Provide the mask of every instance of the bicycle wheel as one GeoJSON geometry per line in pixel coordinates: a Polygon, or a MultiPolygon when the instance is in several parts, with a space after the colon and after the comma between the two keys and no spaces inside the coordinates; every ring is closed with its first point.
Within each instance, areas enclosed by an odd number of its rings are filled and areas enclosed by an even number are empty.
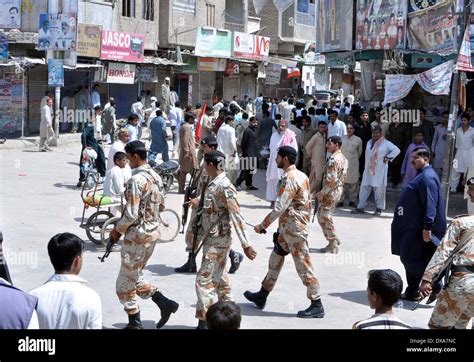
{"type": "Polygon", "coordinates": [[[174,240],[177,236],[179,232],[180,224],[180,217],[176,211],[168,209],[164,209],[160,214],[161,221],[160,226],[160,236],[157,242],[169,242],[174,240]]]}
{"type": "Polygon", "coordinates": [[[120,219],[120,217],[112,217],[103,224],[101,231],[101,241],[104,246],[108,246],[107,245],[110,239],[110,232],[113,230],[120,219]]]}
{"type": "Polygon", "coordinates": [[[96,212],[89,217],[86,223],[87,227],[86,228],[86,233],[90,241],[94,242],[95,244],[102,245],[101,236],[101,231],[104,224],[109,219],[115,217],[108,211],[102,210],[96,212]]]}

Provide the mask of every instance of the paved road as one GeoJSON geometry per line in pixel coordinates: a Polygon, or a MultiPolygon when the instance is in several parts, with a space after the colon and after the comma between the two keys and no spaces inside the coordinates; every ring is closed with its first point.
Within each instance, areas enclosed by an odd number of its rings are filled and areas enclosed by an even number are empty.
{"type": "MultiPolygon", "coordinates": [[[[302,320],[295,317],[296,312],[307,307],[309,303],[305,296],[305,289],[297,275],[291,257],[287,259],[275,290],[271,293],[264,311],[256,310],[242,295],[245,290],[257,291],[267,269],[268,258],[272,248],[271,234],[277,229],[273,225],[266,236],[258,235],[249,230],[249,234],[258,254],[256,261],[245,260],[237,274],[231,276],[233,295],[243,312],[242,328],[339,329],[351,328],[352,324],[371,315],[366,299],[367,271],[376,268],[392,268],[401,274],[404,280],[403,268],[398,258],[390,254],[390,226],[392,215],[388,211],[378,218],[367,215],[353,217],[348,207],[336,211],[336,225],[338,234],[343,242],[342,253],[336,256],[317,253],[317,249],[327,245],[318,224],[312,224],[309,243],[316,272],[321,284],[322,300],[327,313],[324,319],[302,320]]],[[[86,239],[85,231],[78,227],[81,219],[82,205],[79,190],[75,187],[78,177],[78,157],[81,147],[77,144],[69,144],[48,153],[40,153],[32,146],[26,149],[4,150],[0,151],[0,217],[4,238],[4,246],[15,286],[28,291],[42,284],[53,272],[47,253],[46,245],[53,234],[68,231],[86,239]]],[[[180,308],[164,328],[194,328],[197,324],[194,313],[196,299],[193,275],[175,274],[173,269],[185,261],[184,238],[180,234],[174,242],[158,245],[145,271],[145,277],[157,285],[164,294],[180,302],[180,308]]],[[[97,259],[105,249],[87,241],[84,265],[81,275],[102,297],[104,328],[123,328],[127,319],[115,294],[115,284],[120,262],[119,253],[113,253],[104,265],[97,259]]],[[[261,189],[252,193],[244,191],[239,194],[243,214],[248,222],[254,224],[260,222],[269,210],[268,203],[264,200],[265,176],[260,170],[255,179],[255,185],[261,189]]],[[[432,307],[422,305],[415,313],[408,309],[413,305],[409,303],[396,309],[396,314],[404,321],[414,326],[426,328],[432,307]]],[[[154,324],[159,318],[159,309],[150,301],[141,301],[144,328],[154,328],[154,324]]],[[[167,198],[167,206],[180,212],[182,197],[177,195],[175,186],[167,198]]],[[[465,207],[461,195],[454,195],[452,215],[463,211],[465,207]]],[[[388,192],[388,210],[392,210],[397,196],[395,192],[388,192]]],[[[241,251],[238,241],[234,239],[234,249],[241,251]]]]}

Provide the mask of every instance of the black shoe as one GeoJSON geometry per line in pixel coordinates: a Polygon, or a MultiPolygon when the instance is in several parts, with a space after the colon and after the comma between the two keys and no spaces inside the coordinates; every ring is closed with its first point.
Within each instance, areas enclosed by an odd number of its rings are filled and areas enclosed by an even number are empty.
{"type": "Polygon", "coordinates": [[[160,309],[161,317],[160,321],[156,324],[157,329],[159,329],[166,324],[169,319],[171,314],[176,312],[179,308],[179,304],[174,301],[167,298],[164,295],[157,291],[152,297],[153,302],[157,304],[160,309]]]}
{"type": "Polygon", "coordinates": [[[272,201],[269,207],[270,209],[274,209],[275,205],[275,203],[276,202],[272,201]]]}
{"type": "Polygon", "coordinates": [[[364,211],[366,210],[357,208],[353,210],[352,209],[351,214],[363,214],[366,212],[364,211]]]}
{"type": "Polygon", "coordinates": [[[175,272],[178,273],[196,273],[197,271],[196,262],[195,258],[192,253],[190,253],[187,261],[184,265],[178,268],[175,268],[175,272]]]}
{"type": "Polygon", "coordinates": [[[249,291],[244,292],[244,297],[255,304],[257,308],[263,310],[265,306],[267,297],[268,297],[269,293],[269,292],[264,289],[262,287],[259,292],[253,293],[249,291]]]}
{"type": "Polygon", "coordinates": [[[199,319],[198,325],[196,329],[197,330],[203,330],[207,329],[207,325],[206,321],[200,320],[199,319]]]}
{"type": "Polygon", "coordinates": [[[242,189],[240,185],[236,184],[234,184],[235,187],[237,191],[242,191],[242,189]]]}
{"type": "Polygon", "coordinates": [[[336,207],[339,207],[337,208],[342,207],[344,206],[344,202],[339,202],[336,207]]]}
{"type": "Polygon", "coordinates": [[[382,210],[377,208],[374,213],[374,216],[381,216],[382,212],[382,210]]]}
{"type": "Polygon", "coordinates": [[[413,296],[408,296],[404,293],[402,293],[399,299],[410,301],[417,302],[422,298],[420,294],[419,293],[413,296]]]}
{"type": "Polygon", "coordinates": [[[355,202],[350,202],[349,205],[350,207],[357,208],[357,206],[355,202]]]}
{"type": "Polygon", "coordinates": [[[249,186],[248,185],[247,190],[251,191],[255,190],[259,190],[259,189],[253,186],[249,186]]]}
{"type": "Polygon", "coordinates": [[[140,312],[136,313],[138,314],[134,314],[128,315],[129,321],[128,325],[123,329],[136,330],[143,329],[143,328],[140,317],[140,312]]]}
{"type": "Polygon", "coordinates": [[[229,254],[229,257],[231,261],[231,266],[228,272],[229,274],[233,274],[239,269],[240,265],[244,258],[244,256],[240,253],[236,252],[233,250],[231,250],[229,254]]]}
{"type": "Polygon", "coordinates": [[[82,181],[79,181],[76,186],[79,188],[82,187],[82,181]]]}
{"type": "Polygon", "coordinates": [[[320,299],[316,300],[311,301],[311,305],[305,310],[297,312],[297,317],[300,318],[323,318],[325,315],[324,309],[320,299]]]}
{"type": "Polygon", "coordinates": [[[427,305],[431,304],[437,300],[438,294],[439,293],[431,293],[426,302],[427,305]]]}

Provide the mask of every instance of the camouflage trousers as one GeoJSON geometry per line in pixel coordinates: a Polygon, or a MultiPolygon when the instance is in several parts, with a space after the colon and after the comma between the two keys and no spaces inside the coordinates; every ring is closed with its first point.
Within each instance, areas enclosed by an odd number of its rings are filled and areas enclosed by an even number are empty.
{"type": "Polygon", "coordinates": [[[465,329],[474,315],[474,273],[466,276],[451,276],[449,283],[446,289],[442,290],[438,296],[436,304],[428,325],[432,329],[448,329],[452,328],[461,329],[465,329]]]}
{"type": "Polygon", "coordinates": [[[215,303],[216,295],[219,301],[232,301],[231,290],[228,276],[226,270],[226,263],[230,248],[230,241],[224,243],[229,246],[218,247],[214,244],[210,245],[206,242],[203,247],[203,254],[201,266],[196,277],[195,285],[197,297],[196,312],[196,318],[202,320],[206,320],[207,309],[215,303]]]}
{"type": "MultiPolygon", "coordinates": [[[[195,219],[197,215],[197,209],[192,209],[191,215],[188,224],[185,234],[186,252],[191,254],[193,242],[193,226],[195,219]]],[[[199,239],[196,246],[196,250],[199,247],[200,243],[199,239]]]]}
{"type": "Polygon", "coordinates": [[[143,299],[148,299],[157,291],[157,287],[151,284],[144,279],[142,271],[152,254],[155,247],[156,241],[146,241],[140,240],[140,242],[124,239],[121,252],[121,266],[116,283],[116,292],[120,302],[124,306],[124,310],[129,314],[134,314],[138,313],[140,309],[138,303],[138,296],[143,299]]]}
{"type": "Polygon", "coordinates": [[[322,203],[318,207],[317,216],[318,222],[321,228],[326,239],[331,247],[338,247],[342,244],[339,239],[336,235],[336,232],[332,216],[336,206],[340,199],[342,195],[342,189],[341,192],[334,193],[334,197],[329,198],[325,198],[322,203]]]}
{"type": "MultiPolygon", "coordinates": [[[[279,236],[278,243],[286,253],[291,253],[298,275],[307,289],[307,297],[311,300],[316,300],[320,298],[319,291],[319,281],[315,276],[307,242],[307,236],[303,236],[302,234],[285,234],[283,231],[279,236]]],[[[262,287],[271,293],[275,285],[284,264],[285,256],[279,255],[274,249],[270,255],[268,272],[262,283],[262,287]]]]}

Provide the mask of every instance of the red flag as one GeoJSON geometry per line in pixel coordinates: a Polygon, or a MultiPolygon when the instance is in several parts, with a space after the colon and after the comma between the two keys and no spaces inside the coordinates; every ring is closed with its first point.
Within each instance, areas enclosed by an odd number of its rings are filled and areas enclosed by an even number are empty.
{"type": "Polygon", "coordinates": [[[198,142],[200,141],[202,126],[202,119],[206,111],[207,106],[207,102],[205,102],[202,108],[202,110],[197,123],[195,131],[195,136],[196,142],[198,142]]]}
{"type": "Polygon", "coordinates": [[[293,67],[288,67],[287,70],[288,76],[287,74],[287,79],[289,79],[293,77],[297,77],[301,76],[301,72],[299,68],[293,67]]]}

